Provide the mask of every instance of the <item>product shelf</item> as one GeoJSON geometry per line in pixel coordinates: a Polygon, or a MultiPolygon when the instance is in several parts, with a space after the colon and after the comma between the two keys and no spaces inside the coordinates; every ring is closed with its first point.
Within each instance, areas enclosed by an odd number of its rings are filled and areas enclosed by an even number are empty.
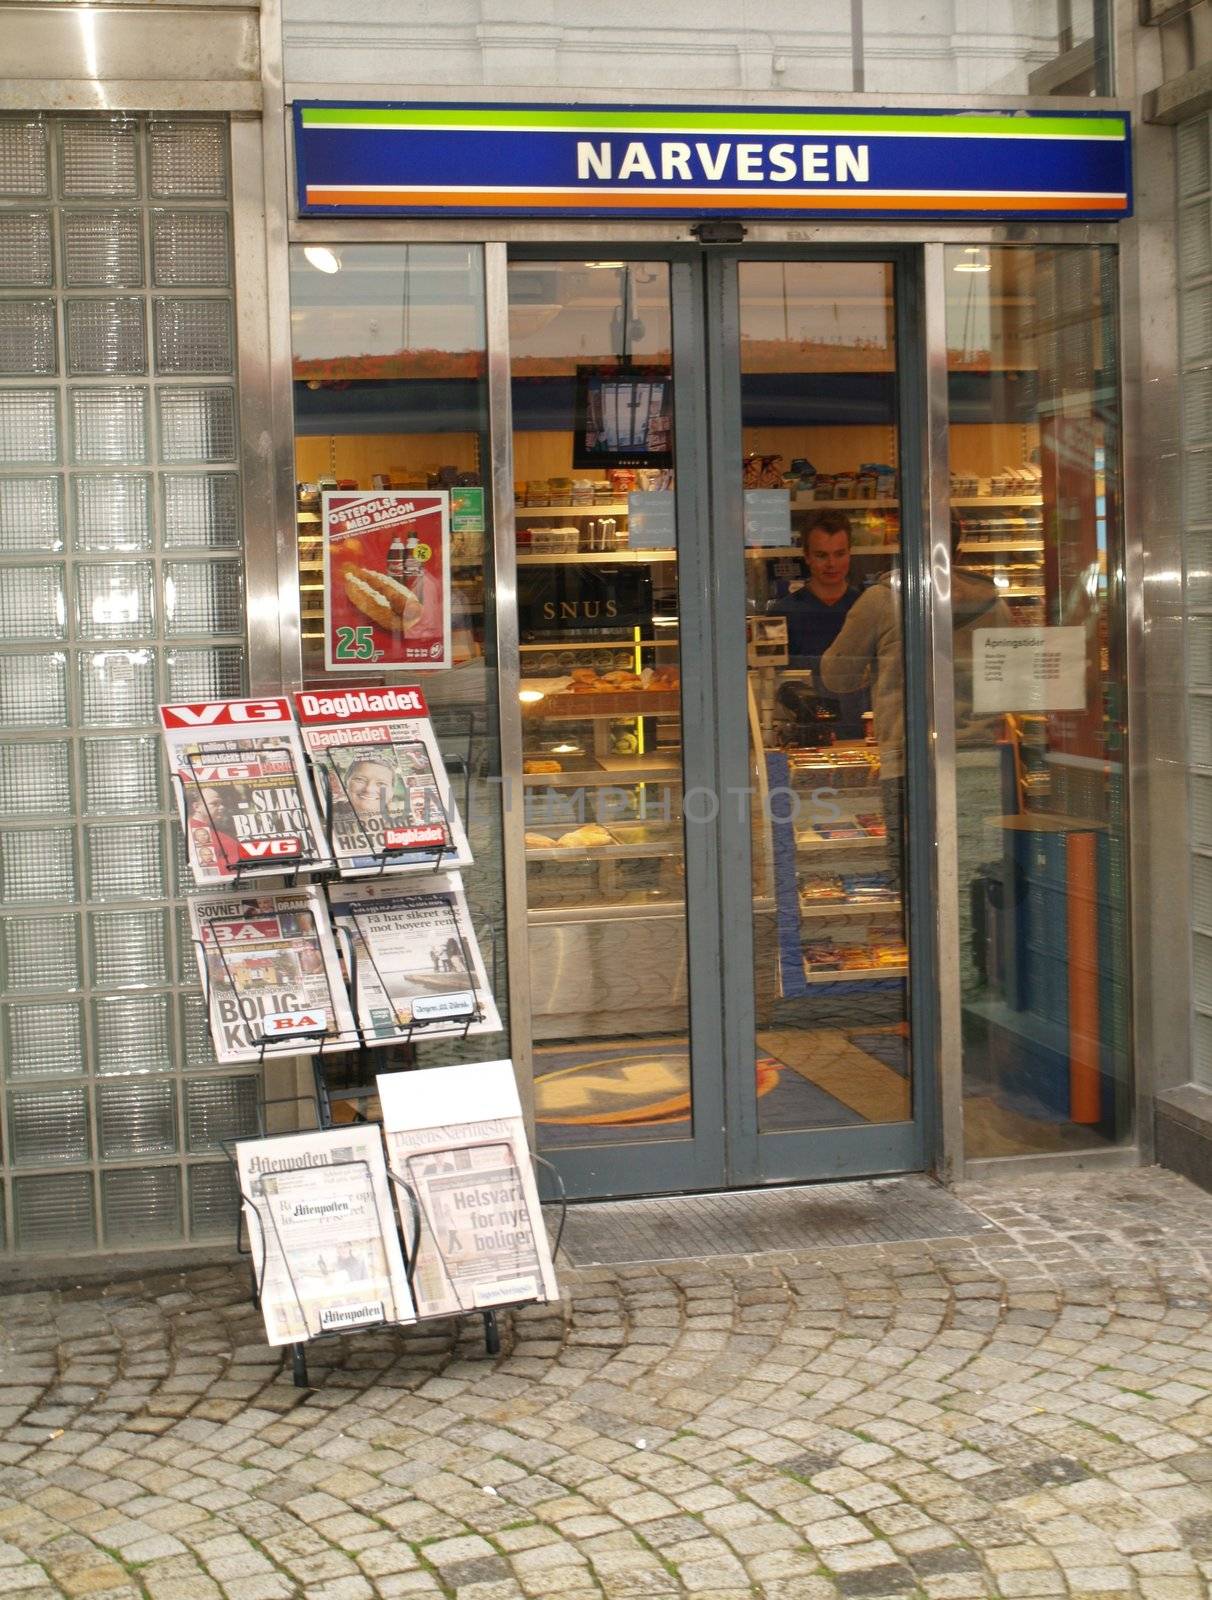
{"type": "Polygon", "coordinates": [[[809,986],[820,986],[838,983],[900,979],[908,976],[908,965],[883,967],[842,969],[824,971],[812,971],[805,968],[804,981],[809,986]]]}
{"type": "Polygon", "coordinates": [[[518,551],[516,559],[519,566],[585,565],[638,565],[671,561],[676,559],[676,551],[672,549],[648,550],[634,550],[626,547],[608,551],[582,551],[550,552],[518,551]]]}
{"type": "Polygon", "coordinates": [[[530,519],[540,519],[561,516],[627,516],[629,512],[627,502],[615,502],[581,505],[536,506],[515,505],[515,516],[530,519]]]}
{"type": "Polygon", "coordinates": [[[861,902],[808,902],[800,900],[800,919],[809,918],[821,920],[831,920],[835,918],[852,918],[896,915],[900,913],[903,903],[897,898],[861,902]]]}
{"type": "Polygon", "coordinates": [[[527,848],[525,854],[527,861],[546,862],[569,862],[662,859],[682,855],[682,843],[678,840],[640,844],[620,844],[608,846],[589,846],[561,847],[554,845],[549,849],[527,848]]]}

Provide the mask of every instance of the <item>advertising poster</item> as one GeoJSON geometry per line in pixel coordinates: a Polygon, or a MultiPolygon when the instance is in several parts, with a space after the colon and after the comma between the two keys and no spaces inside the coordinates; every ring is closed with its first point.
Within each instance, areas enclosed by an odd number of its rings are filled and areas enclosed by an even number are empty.
{"type": "MultiPolygon", "coordinates": [[[[511,1062],[501,1060],[383,1075],[377,1078],[390,1169],[413,1191],[421,1215],[421,1241],[413,1280],[419,1316],[434,1316],[536,1300],[546,1303],[559,1297],[511,1062]]],[[[412,1221],[405,1203],[399,1211],[406,1238],[411,1237],[412,1221]]]]}
{"type": "Polygon", "coordinates": [[[405,490],[325,491],[322,496],[323,570],[326,669],[332,673],[403,668],[428,671],[452,665],[450,562],[450,497],[447,491],[405,490]]]}
{"type": "Polygon", "coordinates": [[[236,1147],[239,1180],[254,1261],[260,1270],[262,1310],[269,1344],[280,1345],[349,1329],[415,1320],[395,1224],[378,1127],[366,1124],[241,1142],[236,1147]]]}
{"type": "Polygon", "coordinates": [[[668,468],[672,466],[672,376],[668,369],[652,366],[600,366],[578,365],[575,378],[575,416],[572,466],[576,469],[606,469],[631,467],[668,468]]]}

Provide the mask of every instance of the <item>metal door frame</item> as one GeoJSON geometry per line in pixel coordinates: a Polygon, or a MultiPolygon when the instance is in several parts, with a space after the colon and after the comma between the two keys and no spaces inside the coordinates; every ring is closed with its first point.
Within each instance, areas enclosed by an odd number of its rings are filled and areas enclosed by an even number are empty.
{"type": "MultiPolygon", "coordinates": [[[[715,410],[711,419],[712,547],[719,607],[717,672],[719,794],[744,787],[750,769],[744,612],[734,598],[745,593],[742,486],[738,465],[742,458],[740,375],[739,268],[746,261],[874,261],[892,264],[895,305],[898,460],[901,474],[902,634],[905,650],[907,853],[910,1018],[912,1028],[911,1121],[760,1134],[752,1064],[756,1047],[753,917],[723,917],[726,1079],[728,1102],[725,1182],[732,1187],[922,1170],[931,1156],[938,1009],[933,913],[930,766],[932,741],[927,687],[927,603],[930,591],[925,530],[930,524],[925,475],[926,434],[921,424],[922,320],[921,252],[912,248],[788,246],[709,249],[707,256],[709,369],[715,410]]],[[[738,807],[726,806],[719,817],[723,905],[752,905],[751,825],[738,807]]]]}
{"type": "MultiPolygon", "coordinates": [[[[685,831],[685,912],[693,1135],[683,1139],[626,1141],[625,1133],[616,1143],[544,1150],[543,1155],[557,1165],[571,1198],[717,1189],[725,1183],[724,1076],[719,1019],[724,973],[720,943],[722,907],[714,829],[693,826],[685,831]]],[[[683,792],[708,791],[717,779],[711,740],[686,736],[686,730],[716,727],[713,579],[709,542],[687,536],[687,531],[705,526],[709,515],[708,459],[702,445],[708,436],[708,379],[701,246],[658,242],[610,246],[620,260],[668,262],[674,384],[675,479],[680,646],[683,792]]],[[[511,637],[516,648],[516,581],[511,433],[507,466],[496,509],[498,607],[502,604],[501,546],[512,572],[514,615],[511,637]]],[[[510,972],[529,985],[524,868],[519,901],[510,900],[510,972]]],[[[509,247],[509,262],[575,262],[593,258],[593,251],[571,245],[509,247]]],[[[504,372],[508,373],[508,327],[490,319],[490,352],[505,338],[504,372]]],[[[502,671],[502,719],[517,718],[515,682],[513,707],[505,705],[506,683],[517,674],[502,671]]],[[[521,793],[519,744],[516,777],[505,773],[506,795],[521,793]]],[[[527,1071],[533,1070],[533,1044],[527,1039],[527,1071]]],[[[494,446],[494,467],[505,461],[505,451],[494,446]]],[[[507,304],[497,306],[507,319],[507,304]]]]}
{"type": "MultiPolygon", "coordinates": [[[[620,259],[669,261],[673,344],[678,528],[709,530],[707,539],[680,537],[678,561],[683,706],[683,788],[720,799],[714,823],[686,829],[686,906],[693,1135],[685,1140],[649,1140],[549,1151],[573,1196],[670,1192],[921,1170],[934,1159],[940,1034],[938,874],[946,849],[935,846],[933,760],[948,746],[934,715],[930,635],[949,637],[949,592],[932,581],[931,560],[940,549],[949,561],[945,362],[941,408],[927,406],[928,333],[922,250],[914,246],[770,244],[732,248],[655,242],[611,246],[620,259]],[[756,1046],[752,918],[732,915],[735,907],[753,904],[749,820],[725,799],[747,787],[749,771],[744,611],[734,601],[745,589],[742,526],[738,264],[752,260],[887,260],[894,268],[906,694],[907,828],[911,1015],[913,1032],[912,1119],[906,1122],[759,1135],[753,1069],[756,1046]]],[[[583,245],[509,247],[510,261],[577,261],[591,254],[583,245]]],[[[498,504],[497,533],[513,514],[498,504]]],[[[513,489],[511,451],[504,488],[513,489]]]]}

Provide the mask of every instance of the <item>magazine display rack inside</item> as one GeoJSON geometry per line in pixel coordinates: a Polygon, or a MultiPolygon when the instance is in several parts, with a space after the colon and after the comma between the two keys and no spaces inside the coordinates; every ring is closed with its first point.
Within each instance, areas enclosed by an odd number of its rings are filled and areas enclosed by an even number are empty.
{"type": "MultiPolygon", "coordinates": [[[[310,1387],[306,1345],[359,1333],[401,1329],[429,1322],[450,1321],[450,1313],[432,1317],[419,1316],[412,1305],[402,1306],[393,1291],[380,1305],[378,1315],[325,1327],[323,1313],[310,1314],[310,1298],[299,1281],[297,1259],[284,1241],[275,1211],[264,1188],[269,1179],[254,1180],[251,1194],[242,1181],[239,1159],[240,1140],[223,1143],[233,1168],[242,1205],[237,1215],[236,1252],[248,1256],[253,1305],[262,1310],[272,1244],[307,1336],[288,1342],[294,1386],[310,1387]],[[267,1236],[261,1210],[262,1200],[270,1219],[273,1240],[267,1236]],[[255,1219],[245,1243],[244,1218],[255,1219]]],[[[394,1227],[401,1248],[409,1294],[414,1295],[418,1259],[426,1230],[462,1313],[482,1315],[486,1354],[495,1356],[501,1352],[498,1312],[526,1304],[548,1303],[542,1295],[498,1301],[491,1306],[464,1304],[453,1272],[434,1230],[435,1217],[424,1212],[415,1187],[388,1164],[385,1174],[400,1200],[399,1213],[408,1215],[408,1223],[397,1225],[374,1198],[374,1209],[381,1231],[394,1227]]],[[[550,1250],[553,1258],[559,1253],[568,1205],[559,1172],[540,1156],[531,1155],[532,1164],[550,1174],[556,1190],[552,1203],[559,1207],[559,1217],[550,1250]]],[[[326,1170],[365,1172],[367,1189],[375,1195],[367,1161],[359,1159],[332,1162],[326,1170]]],[[[536,1248],[515,1264],[520,1269],[530,1268],[536,1282],[542,1283],[536,1248]]],[[[512,1144],[507,1146],[515,1174],[520,1173],[512,1144]]],[[[268,1135],[268,1139],[294,1139],[296,1134],[268,1135]]],[[[493,1147],[509,1142],[491,1141],[493,1147]]],[[[456,1153],[430,1152],[430,1156],[456,1153]]]]}

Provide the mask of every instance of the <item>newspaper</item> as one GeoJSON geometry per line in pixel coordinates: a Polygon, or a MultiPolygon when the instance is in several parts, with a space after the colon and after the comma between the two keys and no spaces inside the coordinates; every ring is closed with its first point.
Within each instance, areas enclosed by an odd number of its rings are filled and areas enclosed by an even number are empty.
{"type": "Polygon", "coordinates": [[[315,887],[290,890],[194,897],[188,905],[201,981],[209,996],[209,1025],[219,1062],[256,1061],[266,1054],[345,1050],[356,1044],[356,1032],[323,897],[315,887]]]}
{"type": "Polygon", "coordinates": [[[333,854],[342,876],[454,868],[471,864],[471,854],[421,690],[415,687],[304,691],[294,696],[303,741],[328,797],[333,854]]]}
{"type": "Polygon", "coordinates": [[[160,714],[182,825],[186,832],[189,860],[195,881],[203,887],[298,870],[313,870],[331,864],[319,816],[304,770],[302,747],[286,698],[163,705],[160,714]]]}
{"type": "MultiPolygon", "coordinates": [[[[500,1305],[556,1299],[558,1292],[511,1063],[507,1060],[378,1076],[377,1080],[390,1169],[415,1193],[421,1217],[421,1235],[413,1286],[419,1316],[440,1316],[500,1305]],[[481,1113],[474,1121],[465,1120],[468,1109],[481,1113]]],[[[406,1200],[396,1193],[406,1239],[412,1238],[413,1223],[406,1200]]]]}
{"type": "Polygon", "coordinates": [[[425,1038],[498,1032],[501,1025],[470,918],[459,874],[450,872],[385,883],[341,883],[330,886],[329,897],[334,927],[346,929],[356,958],[355,1011],[365,1041],[369,1046],[393,1043],[412,1032],[422,1030],[425,1038]]]}
{"type": "Polygon", "coordinates": [[[261,1308],[270,1345],[279,1345],[368,1325],[414,1321],[415,1316],[396,1228],[378,1127],[366,1124],[237,1143],[236,1154],[241,1193],[254,1261],[261,1279],[261,1308]]]}

